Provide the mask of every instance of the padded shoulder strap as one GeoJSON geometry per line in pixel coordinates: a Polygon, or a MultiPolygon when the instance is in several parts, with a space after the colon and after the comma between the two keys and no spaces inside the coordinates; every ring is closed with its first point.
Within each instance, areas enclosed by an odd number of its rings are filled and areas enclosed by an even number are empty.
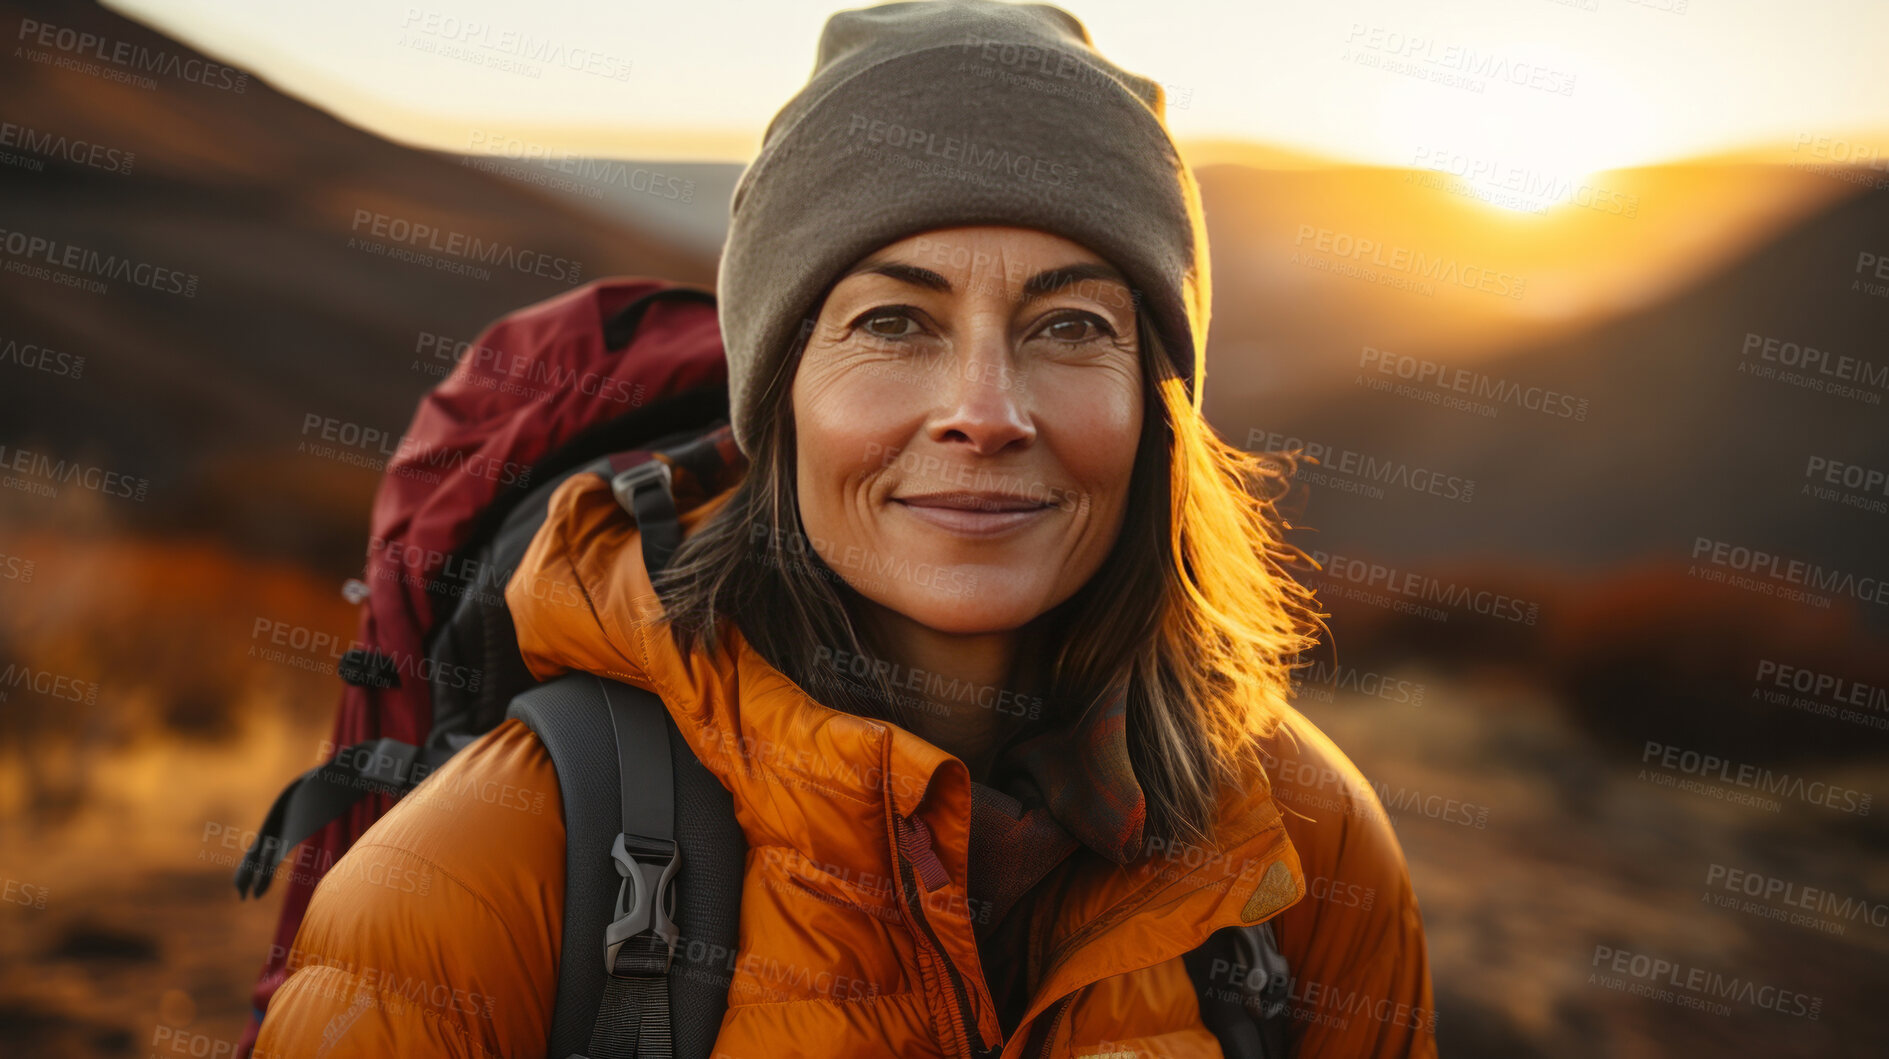
{"type": "Polygon", "coordinates": [[[550,753],[559,778],[566,826],[567,870],[558,990],[547,1056],[614,1059],[618,1056],[708,1057],[719,1030],[732,971],[745,847],[728,792],[692,755],[661,700],[645,690],[585,673],[571,673],[515,697],[507,712],[533,729],[550,753]]]}
{"type": "Polygon", "coordinates": [[[605,932],[604,995],[594,1023],[586,1059],[673,1059],[674,1049],[666,977],[670,972],[680,931],[670,916],[674,909],[672,885],[681,859],[674,833],[674,796],[665,707],[653,696],[618,685],[614,696],[609,685],[600,681],[611,719],[618,763],[621,829],[612,842],[611,857],[621,878],[610,922],[605,932]]]}

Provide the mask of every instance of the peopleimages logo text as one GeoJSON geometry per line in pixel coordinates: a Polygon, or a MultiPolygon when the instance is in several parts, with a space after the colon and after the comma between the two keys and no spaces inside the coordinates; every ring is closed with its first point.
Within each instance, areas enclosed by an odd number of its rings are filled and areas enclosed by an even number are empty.
{"type": "Polygon", "coordinates": [[[1388,246],[1377,240],[1310,224],[1299,224],[1293,245],[1333,257],[1409,275],[1424,280],[1448,284],[1512,299],[1522,298],[1526,288],[1526,277],[1421,252],[1402,246],[1388,246]]]}
{"type": "Polygon", "coordinates": [[[48,237],[15,230],[0,229],[0,250],[19,260],[39,263],[106,279],[118,280],[159,292],[195,297],[199,281],[198,275],[88,248],[48,237]]]}
{"type": "Polygon", "coordinates": [[[354,212],[352,230],[397,244],[417,248],[576,284],[581,279],[582,265],[571,260],[447,230],[358,207],[354,212]]]}
{"type": "Polygon", "coordinates": [[[1745,978],[1627,950],[1600,944],[1595,946],[1591,966],[1668,986],[1700,997],[1715,1000],[1732,1000],[1752,1006],[1815,1020],[1820,1016],[1823,998],[1745,978]]]}
{"type": "Polygon", "coordinates": [[[929,131],[880,120],[856,112],[850,115],[848,134],[861,137],[868,143],[903,149],[963,165],[971,170],[990,174],[1005,173],[1015,178],[1055,186],[1073,186],[1081,171],[1061,161],[1010,152],[1007,148],[980,144],[957,136],[935,135],[929,131]]]}
{"type": "Polygon", "coordinates": [[[1802,777],[1698,751],[1647,740],[1643,745],[1642,764],[1684,775],[1709,780],[1861,816],[1869,816],[1873,803],[1873,794],[1821,781],[1810,781],[1802,777]]]}
{"type": "Polygon", "coordinates": [[[1444,581],[1432,575],[1315,549],[1308,554],[1327,579],[1359,585],[1424,602],[1457,608],[1484,616],[1530,625],[1536,624],[1539,616],[1539,604],[1490,590],[1444,581]]]}
{"type": "Polygon", "coordinates": [[[234,68],[189,55],[174,53],[121,40],[114,41],[99,35],[23,17],[16,40],[147,74],[157,74],[241,94],[245,91],[248,75],[234,68]]]}
{"type": "Polygon", "coordinates": [[[1801,560],[1785,558],[1774,553],[1704,537],[1697,537],[1692,552],[1692,558],[1735,571],[1867,602],[1889,605],[1889,581],[1878,577],[1859,576],[1801,560]]]}

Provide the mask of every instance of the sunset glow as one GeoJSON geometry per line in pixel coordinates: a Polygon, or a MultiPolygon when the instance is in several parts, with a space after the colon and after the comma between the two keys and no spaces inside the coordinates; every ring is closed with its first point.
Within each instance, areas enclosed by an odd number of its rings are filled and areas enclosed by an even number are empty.
{"type": "MultiPolygon", "coordinates": [[[[1105,55],[1166,85],[1169,123],[1181,141],[1243,140],[1344,162],[1429,168],[1424,159],[1450,158],[1521,182],[1582,181],[1586,173],[1747,149],[1801,162],[1820,136],[1881,165],[1889,130],[1889,92],[1874,46],[1889,38],[1889,5],[1858,0],[1782,5],[1700,3],[1678,0],[1474,0],[1428,11],[1384,0],[1343,4],[1253,5],[1185,0],[1158,8],[1116,0],[1069,2],[1105,55]]],[[[805,81],[825,16],[851,4],[797,0],[766,4],[710,2],[652,10],[594,0],[558,0],[528,5],[482,0],[436,5],[345,0],[323,5],[259,5],[241,0],[106,0],[108,4],[358,124],[401,142],[474,153],[568,152],[581,155],[746,162],[769,116],[805,81]]]]}

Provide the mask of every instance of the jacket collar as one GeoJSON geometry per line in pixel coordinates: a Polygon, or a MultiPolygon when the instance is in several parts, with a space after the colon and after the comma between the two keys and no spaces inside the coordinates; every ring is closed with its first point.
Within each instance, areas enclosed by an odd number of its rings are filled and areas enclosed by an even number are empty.
{"type": "MultiPolygon", "coordinates": [[[[1217,841],[1211,844],[1141,844],[1126,864],[1093,859],[1081,862],[1064,899],[1078,903],[1083,922],[1052,934],[1043,974],[1016,1034],[1027,1034],[1031,1022],[1059,998],[1103,978],[1163,963],[1201,946],[1218,929],[1261,923],[1301,900],[1307,890],[1299,857],[1288,836],[1268,778],[1257,762],[1249,762],[1242,786],[1222,799],[1216,819],[1217,841]]],[[[966,880],[974,799],[969,771],[961,760],[902,727],[854,718],[884,730],[888,766],[882,774],[887,808],[900,816],[923,814],[935,851],[953,880],[966,880]]],[[[749,694],[789,696],[779,705],[838,715],[806,694],[760,656],[737,632],[729,639],[749,694]]],[[[934,912],[953,960],[961,968],[973,966],[978,953],[968,913],[952,907],[934,912]]]]}

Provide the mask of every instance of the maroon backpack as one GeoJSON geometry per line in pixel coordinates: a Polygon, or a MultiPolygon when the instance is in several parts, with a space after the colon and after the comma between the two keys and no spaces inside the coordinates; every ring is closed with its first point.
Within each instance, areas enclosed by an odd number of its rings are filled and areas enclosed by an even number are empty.
{"type": "Polygon", "coordinates": [[[711,496],[732,484],[746,466],[728,427],[727,372],[713,293],[667,281],[637,277],[599,280],[501,317],[464,350],[451,350],[456,366],[424,398],[386,468],[374,501],[364,577],[345,586],[349,599],[362,604],[358,634],[336,668],[345,683],[327,762],[291,782],[276,800],[234,876],[239,895],[262,895],[287,854],[306,843],[295,859],[273,944],[252,994],[252,1017],[237,1055],[250,1056],[267,1004],[288,973],[287,959],[314,888],[322,876],[379,817],[452,754],[501,720],[514,688],[529,674],[488,672],[451,662],[453,644],[440,644],[456,611],[502,599],[508,573],[480,560],[516,508],[564,478],[587,468],[616,475],[621,499],[635,511],[652,547],[678,544],[677,503],[711,496]]]}

